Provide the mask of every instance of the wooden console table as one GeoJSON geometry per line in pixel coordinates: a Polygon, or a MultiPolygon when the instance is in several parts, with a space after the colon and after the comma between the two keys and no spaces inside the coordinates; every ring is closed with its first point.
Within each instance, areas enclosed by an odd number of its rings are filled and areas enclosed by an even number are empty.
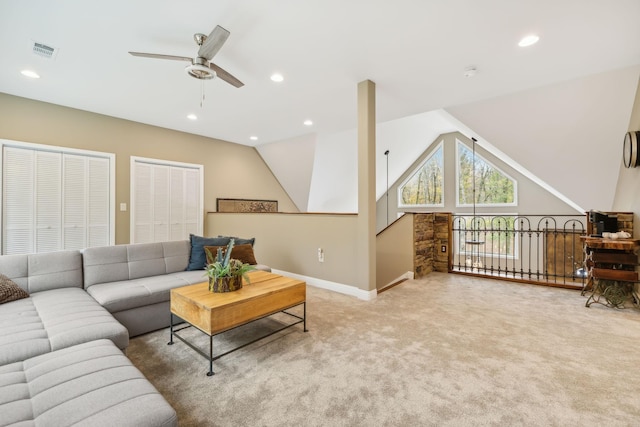
{"type": "Polygon", "coordinates": [[[637,252],[640,247],[640,239],[606,239],[598,237],[580,236],[584,243],[585,259],[585,267],[588,272],[588,278],[583,289],[582,294],[590,293],[585,305],[589,307],[593,302],[616,308],[625,308],[625,303],[630,300],[635,308],[640,308],[640,299],[636,290],[636,285],[638,281],[638,273],[636,269],[638,262],[637,252]]]}

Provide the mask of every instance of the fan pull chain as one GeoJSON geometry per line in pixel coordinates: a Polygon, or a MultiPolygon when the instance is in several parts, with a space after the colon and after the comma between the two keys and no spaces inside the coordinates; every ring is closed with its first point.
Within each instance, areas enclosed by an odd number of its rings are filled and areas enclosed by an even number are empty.
{"type": "Polygon", "coordinates": [[[203,108],[203,106],[205,99],[205,91],[204,80],[202,80],[201,83],[201,98],[200,107],[203,108]]]}

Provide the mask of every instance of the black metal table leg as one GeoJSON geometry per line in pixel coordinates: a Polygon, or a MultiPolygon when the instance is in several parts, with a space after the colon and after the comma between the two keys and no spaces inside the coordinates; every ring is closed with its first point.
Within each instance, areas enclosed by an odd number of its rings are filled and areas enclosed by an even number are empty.
{"type": "Polygon", "coordinates": [[[172,345],[174,344],[173,339],[173,313],[170,313],[170,340],[168,344],[168,345],[172,345]]]}
{"type": "Polygon", "coordinates": [[[303,330],[304,332],[308,332],[308,330],[306,326],[306,300],[303,304],[303,330]]]}
{"type": "MultiPolygon", "coordinates": [[[[298,319],[298,320],[283,326],[271,332],[251,340],[221,354],[213,356],[213,337],[218,334],[209,335],[209,353],[207,354],[203,349],[199,348],[177,332],[179,332],[194,325],[188,324],[178,328],[174,328],[174,316],[171,312],[170,325],[170,332],[171,336],[169,345],[173,344],[173,338],[174,336],[198,353],[209,360],[209,369],[206,375],[211,376],[215,375],[213,368],[213,361],[230,353],[238,350],[256,342],[300,323],[303,323],[303,328],[304,332],[308,332],[306,325],[306,301],[293,306],[303,304],[303,317],[289,312],[285,309],[280,312],[298,319]]],[[[259,318],[260,319],[271,316],[267,315],[259,318]]],[[[231,329],[246,325],[242,324],[231,329]]],[[[180,316],[176,316],[181,320],[180,316]]],[[[203,332],[208,335],[206,332],[202,331],[203,332]]],[[[254,319],[254,321],[259,319],[254,319]]]]}
{"type": "Polygon", "coordinates": [[[212,344],[213,338],[213,336],[210,336],[210,346],[209,357],[209,372],[205,375],[209,376],[213,376],[215,374],[212,369],[213,357],[213,351],[212,353],[213,348],[212,344]]]}

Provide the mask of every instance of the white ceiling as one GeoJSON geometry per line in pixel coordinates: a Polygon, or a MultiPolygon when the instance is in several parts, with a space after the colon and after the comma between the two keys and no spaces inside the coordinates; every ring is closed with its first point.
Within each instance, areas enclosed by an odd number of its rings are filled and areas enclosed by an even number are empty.
{"type": "Polygon", "coordinates": [[[268,143],[315,132],[329,133],[356,127],[356,84],[365,79],[373,80],[377,87],[377,120],[382,122],[436,109],[453,107],[640,63],[640,0],[541,0],[524,2],[512,0],[308,0],[124,1],[92,2],[77,0],[0,1],[0,92],[48,102],[247,145],[268,143]],[[206,101],[200,108],[202,82],[187,76],[182,63],[129,56],[128,50],[192,57],[198,49],[191,37],[197,32],[208,33],[218,24],[232,33],[213,61],[246,83],[239,90],[220,80],[204,82],[206,101]],[[55,60],[47,60],[31,54],[32,40],[59,48],[55,60]],[[532,32],[540,35],[540,43],[528,48],[517,47],[518,39],[532,32]],[[42,77],[33,81],[19,74],[25,67],[37,71],[42,77]],[[471,65],[479,68],[475,78],[465,78],[462,72],[471,65]],[[277,85],[268,78],[276,70],[284,75],[285,81],[277,85]],[[192,123],[185,116],[195,112],[200,119],[192,123]],[[305,118],[315,121],[312,127],[303,126],[305,118]],[[259,137],[257,143],[248,139],[252,134],[259,137]]]}

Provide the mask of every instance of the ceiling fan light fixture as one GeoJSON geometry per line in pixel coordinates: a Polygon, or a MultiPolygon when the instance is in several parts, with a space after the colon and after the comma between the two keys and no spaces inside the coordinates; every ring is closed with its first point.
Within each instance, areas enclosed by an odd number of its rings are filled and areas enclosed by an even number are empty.
{"type": "Polygon", "coordinates": [[[33,79],[39,79],[40,77],[40,75],[34,71],[26,69],[24,70],[22,70],[21,73],[22,75],[33,79]]]}
{"type": "Polygon", "coordinates": [[[216,77],[216,72],[210,68],[206,66],[199,64],[191,64],[185,68],[185,71],[191,76],[198,79],[204,80],[208,80],[212,79],[216,77]]]}
{"type": "Polygon", "coordinates": [[[531,46],[535,44],[539,41],[539,36],[535,34],[531,34],[524,37],[519,41],[518,45],[521,47],[526,47],[531,46]]]}

